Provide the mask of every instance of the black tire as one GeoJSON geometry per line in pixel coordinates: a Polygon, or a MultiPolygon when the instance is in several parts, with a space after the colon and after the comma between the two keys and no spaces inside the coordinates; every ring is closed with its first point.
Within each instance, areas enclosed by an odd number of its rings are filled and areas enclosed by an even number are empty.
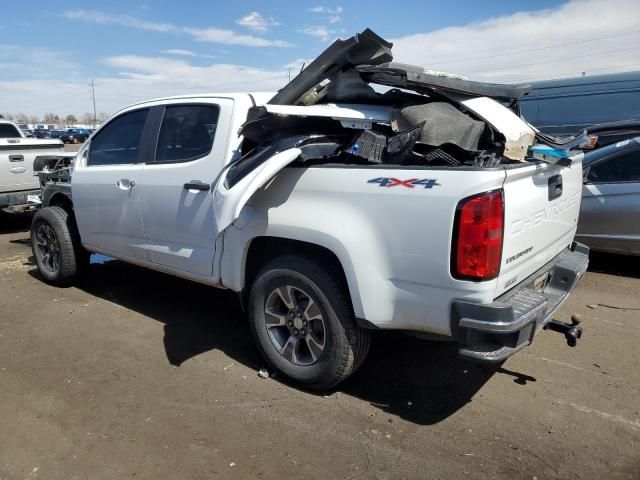
{"type": "Polygon", "coordinates": [[[364,360],[369,350],[371,339],[370,331],[357,326],[348,293],[338,274],[325,268],[313,259],[294,256],[276,258],[260,270],[251,288],[249,299],[249,311],[251,330],[258,347],[270,367],[303,387],[316,390],[326,390],[336,385],[354,373],[364,360]],[[318,305],[322,319],[324,346],[322,351],[312,363],[304,365],[295,364],[292,359],[288,359],[280,353],[266,327],[266,315],[267,301],[275,290],[288,285],[298,292],[303,292],[318,305]]]}
{"type": "Polygon", "coordinates": [[[43,208],[36,213],[33,219],[31,227],[31,238],[33,255],[40,274],[47,283],[58,286],[68,286],[75,280],[77,276],[85,270],[89,263],[89,253],[82,248],[74,217],[61,207],[54,206],[43,208]],[[43,234],[47,241],[52,237],[51,245],[55,242],[59,256],[59,260],[55,262],[45,258],[45,251],[52,249],[43,245],[43,234]]]}

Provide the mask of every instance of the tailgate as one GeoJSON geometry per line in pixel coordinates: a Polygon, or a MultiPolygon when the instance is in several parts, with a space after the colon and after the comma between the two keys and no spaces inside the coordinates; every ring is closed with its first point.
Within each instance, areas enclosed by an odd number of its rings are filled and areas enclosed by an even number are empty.
{"type": "MultiPolygon", "coordinates": [[[[508,290],[533,273],[570,245],[575,235],[580,206],[582,183],[582,155],[571,158],[571,164],[567,166],[545,163],[541,163],[507,169],[504,187],[504,238],[501,269],[495,293],[496,297],[508,290]]],[[[543,277],[539,282],[544,283],[543,277]]]]}

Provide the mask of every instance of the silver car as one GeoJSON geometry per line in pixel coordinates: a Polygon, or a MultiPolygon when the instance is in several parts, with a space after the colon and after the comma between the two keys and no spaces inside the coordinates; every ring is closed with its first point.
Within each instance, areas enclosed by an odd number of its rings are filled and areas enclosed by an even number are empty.
{"type": "Polygon", "coordinates": [[[576,238],[579,242],[586,243],[593,251],[640,255],[640,136],[613,144],[585,154],[583,162],[584,174],[583,196],[576,238]]]}

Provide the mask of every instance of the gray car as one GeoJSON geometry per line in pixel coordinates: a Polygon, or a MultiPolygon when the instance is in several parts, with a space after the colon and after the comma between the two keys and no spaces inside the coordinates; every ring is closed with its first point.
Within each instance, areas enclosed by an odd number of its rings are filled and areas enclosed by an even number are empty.
{"type": "Polygon", "coordinates": [[[583,162],[584,174],[583,196],[576,239],[586,244],[594,251],[640,255],[640,137],[634,137],[585,154],[583,162]]]}

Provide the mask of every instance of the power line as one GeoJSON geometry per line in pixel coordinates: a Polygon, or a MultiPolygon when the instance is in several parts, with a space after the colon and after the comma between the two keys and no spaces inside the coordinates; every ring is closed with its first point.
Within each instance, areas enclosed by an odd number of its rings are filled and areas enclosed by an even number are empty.
{"type": "MultiPolygon", "coordinates": [[[[563,77],[570,75],[581,75],[584,71],[578,72],[567,72],[549,76],[543,78],[539,78],[526,80],[518,81],[518,83],[524,83],[540,81],[563,77]]],[[[632,64],[619,65],[606,67],[595,68],[587,70],[587,72],[600,71],[604,70],[624,68],[631,67],[636,67],[640,66],[640,63],[636,63],[632,64]]]]}
{"type": "Polygon", "coordinates": [[[640,31],[634,31],[621,34],[612,35],[594,38],[571,42],[550,45],[542,47],[538,47],[490,55],[477,57],[470,57],[462,59],[437,62],[427,62],[428,66],[465,62],[463,61],[479,60],[511,55],[522,53],[525,53],[563,46],[573,45],[585,43],[612,38],[631,35],[640,33],[640,31]]]}
{"type": "Polygon", "coordinates": [[[570,60],[589,57],[608,54],[628,51],[640,49],[640,46],[628,48],[613,50],[601,52],[591,53],[583,55],[573,56],[554,59],[537,62],[522,64],[501,66],[488,69],[476,70],[469,72],[471,74],[480,73],[490,71],[500,70],[513,68],[517,68],[536,65],[552,63],[560,61],[570,60]]]}

